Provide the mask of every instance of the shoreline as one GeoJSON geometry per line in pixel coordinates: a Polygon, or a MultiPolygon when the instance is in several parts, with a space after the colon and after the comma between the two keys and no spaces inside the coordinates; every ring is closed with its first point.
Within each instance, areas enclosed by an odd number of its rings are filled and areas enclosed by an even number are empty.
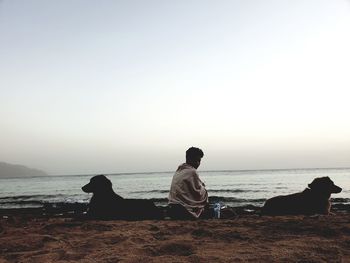
{"type": "MultiPolygon", "coordinates": [[[[75,218],[77,217],[80,218],[85,214],[88,208],[88,203],[67,203],[60,202],[56,203],[45,203],[40,207],[16,208],[0,208],[0,217],[23,216],[40,217],[44,217],[48,218],[52,217],[75,218]]],[[[260,215],[261,206],[257,206],[249,204],[249,205],[238,206],[230,207],[235,211],[238,216],[243,215],[260,215]]],[[[339,213],[346,214],[350,214],[350,203],[336,203],[331,206],[331,212],[336,214],[339,213]]],[[[166,210],[166,205],[157,205],[162,211],[166,210]]]]}

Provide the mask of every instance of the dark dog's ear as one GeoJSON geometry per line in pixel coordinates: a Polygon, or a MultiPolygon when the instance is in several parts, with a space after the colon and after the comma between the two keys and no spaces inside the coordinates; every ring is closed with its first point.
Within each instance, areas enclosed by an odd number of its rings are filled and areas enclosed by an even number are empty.
{"type": "Polygon", "coordinates": [[[315,190],[316,186],[317,188],[317,183],[315,183],[315,179],[316,180],[315,178],[312,182],[313,183],[308,184],[308,187],[311,189],[315,190]]]}
{"type": "Polygon", "coordinates": [[[327,177],[323,177],[321,178],[316,178],[312,181],[313,182],[309,184],[308,187],[313,190],[323,190],[327,184],[327,183],[325,182],[329,180],[330,182],[330,180],[328,176],[328,180],[325,178],[327,177]]]}
{"type": "Polygon", "coordinates": [[[98,187],[105,188],[110,188],[112,187],[112,183],[106,176],[102,175],[96,175],[98,176],[94,176],[90,181],[90,183],[92,183],[98,187]]]}
{"type": "Polygon", "coordinates": [[[105,179],[104,182],[106,185],[107,186],[109,187],[107,188],[112,188],[112,184],[111,180],[110,180],[106,177],[104,176],[105,179]]]}

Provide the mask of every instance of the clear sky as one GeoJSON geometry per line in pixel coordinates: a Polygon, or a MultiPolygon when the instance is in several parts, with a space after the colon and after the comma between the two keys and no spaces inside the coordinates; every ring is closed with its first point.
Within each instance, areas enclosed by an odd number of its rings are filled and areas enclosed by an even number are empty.
{"type": "Polygon", "coordinates": [[[325,167],[350,167],[350,1],[341,0],[249,1],[164,0],[150,1],[26,0],[1,0],[0,5],[0,161],[23,164],[57,174],[151,171],[173,171],[184,159],[184,151],[192,145],[203,149],[205,156],[202,162],[201,170],[325,167]]]}

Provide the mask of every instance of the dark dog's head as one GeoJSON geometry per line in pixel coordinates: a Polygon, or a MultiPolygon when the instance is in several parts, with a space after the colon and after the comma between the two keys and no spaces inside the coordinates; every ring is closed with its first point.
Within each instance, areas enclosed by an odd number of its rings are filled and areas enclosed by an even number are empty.
{"type": "Polygon", "coordinates": [[[312,183],[308,185],[311,190],[314,190],[318,192],[321,192],[329,194],[334,193],[340,193],[342,190],[343,189],[335,185],[333,181],[328,177],[321,177],[319,178],[315,178],[312,182],[312,183]]]}
{"type": "Polygon", "coordinates": [[[98,175],[91,178],[89,183],[82,187],[82,190],[87,193],[101,193],[112,190],[112,184],[110,180],[106,177],[103,175],[98,175]]]}

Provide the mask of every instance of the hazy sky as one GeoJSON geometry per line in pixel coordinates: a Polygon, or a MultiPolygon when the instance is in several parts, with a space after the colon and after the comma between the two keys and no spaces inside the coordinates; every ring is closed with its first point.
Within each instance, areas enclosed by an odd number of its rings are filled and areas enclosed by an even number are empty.
{"type": "Polygon", "coordinates": [[[323,0],[267,1],[209,1],[171,0],[147,1],[93,1],[1,0],[0,5],[0,161],[22,164],[56,174],[150,171],[173,171],[184,158],[184,151],[191,146],[201,147],[205,153],[201,170],[323,167],[350,167],[350,1],[323,0]]]}

